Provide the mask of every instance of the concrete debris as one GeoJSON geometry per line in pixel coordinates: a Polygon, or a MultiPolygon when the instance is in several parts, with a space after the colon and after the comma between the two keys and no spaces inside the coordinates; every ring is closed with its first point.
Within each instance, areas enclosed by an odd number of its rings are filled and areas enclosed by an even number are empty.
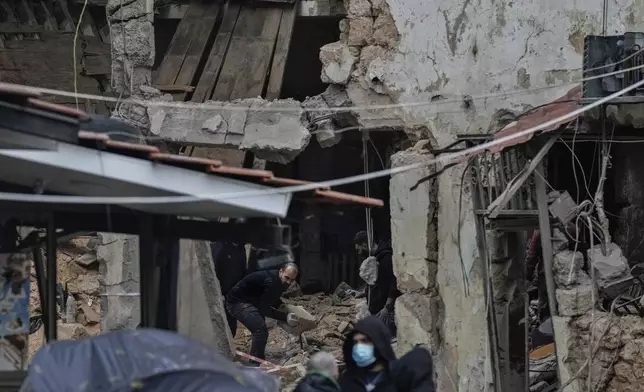
{"type": "Polygon", "coordinates": [[[623,276],[628,272],[628,262],[623,255],[620,247],[616,244],[612,242],[606,245],[606,255],[604,256],[602,249],[602,245],[597,245],[593,248],[588,250],[587,254],[590,264],[595,268],[597,280],[602,283],[606,283],[623,276]]]}
{"type": "MultiPolygon", "coordinates": [[[[289,391],[293,389],[297,380],[305,374],[305,366],[309,356],[319,351],[325,351],[331,353],[338,362],[342,362],[342,347],[346,334],[350,332],[355,324],[354,315],[360,311],[356,310],[367,302],[352,298],[342,300],[335,295],[314,294],[316,295],[304,295],[298,298],[282,299],[287,305],[300,307],[313,316],[317,324],[316,328],[306,331],[302,335],[302,339],[288,332],[278,324],[267,318],[267,327],[269,331],[269,337],[266,349],[266,360],[275,364],[289,368],[289,372],[279,374],[281,379],[282,391],[289,391]]],[[[239,323],[235,341],[236,349],[247,354],[250,350],[251,336],[247,329],[239,323]]]]}
{"type": "Polygon", "coordinates": [[[329,108],[329,106],[321,95],[317,95],[312,97],[309,97],[303,102],[302,107],[306,109],[318,109],[314,111],[308,112],[308,116],[311,129],[321,147],[325,148],[334,146],[342,140],[342,133],[336,132],[336,128],[334,122],[334,113],[330,111],[320,111],[319,109],[329,108]]]}
{"type": "MultiPolygon", "coordinates": [[[[249,113],[243,132],[240,148],[251,150],[257,158],[279,163],[286,164],[296,158],[308,145],[311,136],[307,126],[306,117],[300,103],[291,99],[286,99],[269,102],[260,99],[254,102],[249,113]]],[[[231,128],[231,132],[236,130],[231,128]]]]}
{"type": "Polygon", "coordinates": [[[568,238],[564,232],[558,228],[553,228],[551,237],[552,241],[553,251],[556,252],[568,249],[570,242],[568,238]]]}
{"type": "Polygon", "coordinates": [[[319,56],[322,66],[321,81],[325,83],[346,85],[349,81],[356,59],[351,52],[348,46],[341,42],[334,42],[321,47],[319,56]]]}
{"type": "Polygon", "coordinates": [[[364,46],[372,42],[373,37],[374,25],[374,21],[372,17],[356,17],[349,19],[349,27],[348,42],[347,42],[349,46],[364,46]]]}
{"type": "Polygon", "coordinates": [[[555,277],[555,282],[557,286],[563,288],[570,287],[578,283],[579,272],[581,272],[584,265],[584,258],[582,252],[575,252],[567,250],[558,252],[554,255],[553,264],[553,270],[555,277]]]}
{"type": "Polygon", "coordinates": [[[148,114],[152,120],[150,132],[168,141],[189,145],[214,147],[215,146],[226,146],[232,148],[251,150],[257,158],[284,164],[289,162],[308,146],[310,138],[306,116],[299,102],[291,99],[268,101],[258,98],[251,98],[225,102],[207,101],[208,109],[201,107],[149,107],[148,114]]]}
{"type": "MultiPolygon", "coordinates": [[[[78,310],[75,323],[63,323],[59,320],[58,335],[60,340],[77,339],[97,335],[101,332],[100,323],[101,304],[100,302],[101,282],[98,269],[95,262],[88,265],[79,262],[79,258],[84,260],[96,258],[96,250],[99,245],[99,239],[95,236],[79,236],[59,245],[57,256],[58,271],[58,278],[63,288],[67,286],[68,290],[75,295],[78,305],[78,310]]],[[[41,304],[35,272],[32,268],[30,288],[29,310],[31,315],[41,314],[41,304]]],[[[44,343],[44,328],[42,328],[30,335],[28,355],[30,359],[44,343]]]]}
{"type": "Polygon", "coordinates": [[[589,276],[584,271],[579,271],[577,276],[578,284],[570,287],[571,288],[556,288],[556,297],[558,305],[559,315],[564,316],[579,316],[584,314],[593,308],[593,301],[592,299],[594,286],[589,276]]]}
{"type": "Polygon", "coordinates": [[[561,382],[564,383],[577,373],[579,382],[575,381],[564,391],[585,391],[585,382],[588,376],[588,368],[583,366],[587,360],[591,331],[593,337],[592,342],[597,348],[590,366],[592,373],[592,381],[598,391],[615,392],[633,392],[641,390],[641,386],[644,381],[644,358],[641,354],[644,350],[644,320],[638,316],[618,316],[596,311],[595,314],[588,313],[578,318],[559,318],[555,322],[555,334],[562,378],[561,382]]]}

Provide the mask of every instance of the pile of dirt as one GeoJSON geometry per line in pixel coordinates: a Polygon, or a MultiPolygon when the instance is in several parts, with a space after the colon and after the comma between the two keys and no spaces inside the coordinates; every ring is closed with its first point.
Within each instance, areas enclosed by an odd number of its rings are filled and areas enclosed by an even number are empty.
{"type": "MultiPolygon", "coordinates": [[[[304,375],[306,364],[310,356],[319,351],[325,351],[331,353],[340,365],[343,361],[342,348],[346,335],[351,332],[355,323],[364,312],[366,301],[348,296],[341,298],[337,295],[314,294],[288,298],[283,300],[286,303],[301,306],[307,311],[316,317],[318,325],[315,329],[305,332],[300,336],[291,335],[278,325],[274,320],[266,319],[269,335],[268,343],[266,349],[266,360],[276,365],[286,367],[288,371],[279,372],[281,379],[282,391],[289,391],[293,390],[298,380],[304,375]]],[[[239,323],[235,341],[237,350],[246,353],[250,353],[251,333],[239,323]]]]}
{"type": "MultiPolygon", "coordinates": [[[[62,287],[67,287],[68,292],[74,295],[77,307],[76,312],[76,321],[67,323],[61,321],[66,309],[58,309],[59,322],[58,327],[58,338],[62,340],[67,339],[78,339],[89,336],[94,336],[100,334],[100,283],[98,269],[98,261],[96,255],[97,238],[93,236],[81,236],[70,240],[66,243],[59,246],[57,254],[58,279],[62,287]]],[[[36,277],[35,268],[32,267],[30,289],[30,312],[32,316],[41,314],[41,304],[36,277]]],[[[29,360],[35,353],[44,343],[44,328],[40,328],[29,336],[29,360]]]]}

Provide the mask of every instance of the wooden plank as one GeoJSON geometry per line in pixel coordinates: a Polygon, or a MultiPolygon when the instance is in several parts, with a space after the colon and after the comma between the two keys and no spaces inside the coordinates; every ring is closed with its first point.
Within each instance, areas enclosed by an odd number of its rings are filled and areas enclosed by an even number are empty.
{"type": "MultiPolygon", "coordinates": [[[[188,48],[181,67],[174,83],[176,85],[190,85],[194,82],[201,59],[208,55],[205,51],[208,44],[211,40],[213,34],[216,34],[217,17],[221,8],[221,2],[204,4],[200,3],[196,4],[191,4],[190,8],[195,8],[201,16],[195,26],[194,36],[188,48]]],[[[174,100],[179,101],[184,101],[187,94],[183,92],[173,94],[174,100]]]]}
{"type": "Polygon", "coordinates": [[[58,30],[58,24],[50,9],[44,0],[38,0],[38,5],[40,6],[41,12],[45,19],[43,26],[46,30],[58,30]]]}
{"type": "Polygon", "coordinates": [[[39,33],[45,31],[43,27],[35,25],[28,25],[20,23],[14,22],[6,22],[4,23],[0,23],[0,34],[22,34],[39,33]]]}
{"type": "Polygon", "coordinates": [[[501,210],[503,210],[528,179],[549,151],[561,134],[561,132],[557,132],[556,134],[552,135],[549,139],[533,159],[529,160],[527,164],[509,183],[506,189],[488,206],[487,211],[490,219],[496,218],[501,210]]]}
{"type": "Polygon", "coordinates": [[[265,97],[268,100],[272,100],[279,99],[283,82],[284,73],[292,36],[295,21],[296,11],[295,7],[288,9],[284,9],[282,13],[278,35],[273,56],[267,89],[265,97]]]}
{"type": "Polygon", "coordinates": [[[222,22],[209,55],[208,59],[192,96],[191,101],[196,102],[203,102],[210,99],[218,80],[231,40],[240,13],[241,7],[240,2],[234,2],[227,5],[222,20],[222,22]]]}
{"type": "Polygon", "coordinates": [[[166,54],[157,71],[156,79],[153,84],[170,85],[175,84],[180,71],[193,39],[200,39],[195,35],[199,32],[202,9],[199,1],[193,0],[190,5],[185,16],[181,21],[171,41],[166,54]]]}
{"type": "Polygon", "coordinates": [[[69,11],[67,0],[56,0],[56,2],[60,8],[63,14],[64,19],[61,24],[62,30],[67,31],[75,31],[75,24],[73,19],[69,11]]]}
{"type": "Polygon", "coordinates": [[[542,249],[542,257],[544,269],[550,314],[553,316],[558,316],[557,303],[555,293],[555,284],[553,268],[553,251],[551,239],[551,229],[548,205],[543,161],[539,162],[534,176],[536,197],[539,214],[539,226],[542,249]]]}
{"type": "Polygon", "coordinates": [[[262,95],[267,77],[268,69],[277,37],[282,10],[274,7],[269,8],[246,6],[241,11],[220,76],[214,91],[212,99],[226,101],[242,98],[256,97],[262,95]]]}

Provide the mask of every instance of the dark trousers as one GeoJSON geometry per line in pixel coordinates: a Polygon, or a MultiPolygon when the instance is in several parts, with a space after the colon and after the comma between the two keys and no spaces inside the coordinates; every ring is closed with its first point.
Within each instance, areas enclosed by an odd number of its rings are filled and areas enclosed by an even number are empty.
{"type": "MultiPolygon", "coordinates": [[[[226,311],[230,316],[231,318],[240,322],[251,332],[252,336],[251,350],[250,355],[257,357],[261,359],[265,359],[265,350],[268,339],[268,329],[267,329],[264,317],[254,305],[243,303],[233,303],[226,301],[225,305],[226,311]]],[[[231,332],[236,333],[236,325],[234,330],[231,326],[231,332]]]]}

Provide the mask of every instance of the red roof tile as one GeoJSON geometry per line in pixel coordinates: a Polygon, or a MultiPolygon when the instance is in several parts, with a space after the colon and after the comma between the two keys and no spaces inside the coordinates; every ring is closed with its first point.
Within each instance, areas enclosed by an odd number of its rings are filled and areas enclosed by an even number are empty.
{"type": "MultiPolygon", "coordinates": [[[[237,178],[247,181],[258,181],[264,184],[278,187],[308,184],[312,182],[301,180],[275,177],[271,171],[223,166],[222,162],[217,160],[162,153],[154,146],[124,142],[113,140],[106,134],[80,130],[77,135],[81,144],[91,147],[104,149],[108,151],[175,166],[196,170],[205,171],[211,174],[237,178]]],[[[0,96],[5,95],[27,99],[21,102],[24,105],[70,117],[79,118],[89,117],[85,112],[71,108],[35,99],[41,95],[23,86],[0,83],[0,96]]],[[[355,203],[370,206],[380,207],[385,204],[380,200],[333,191],[326,189],[318,189],[306,194],[310,196],[314,196],[316,200],[334,203],[355,203]]]]}

